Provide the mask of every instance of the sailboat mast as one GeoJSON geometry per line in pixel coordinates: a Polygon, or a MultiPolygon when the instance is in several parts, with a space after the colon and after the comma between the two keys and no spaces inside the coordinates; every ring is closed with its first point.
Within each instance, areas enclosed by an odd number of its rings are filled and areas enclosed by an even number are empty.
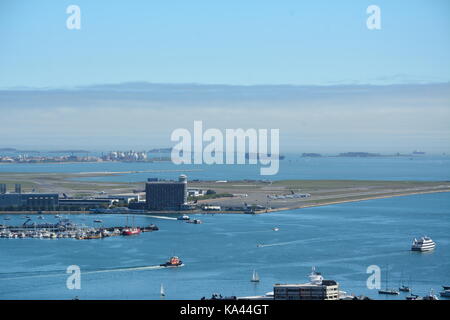
{"type": "Polygon", "coordinates": [[[388,279],[389,271],[388,273],[389,269],[389,267],[387,264],[386,271],[386,290],[388,290],[388,279]]]}

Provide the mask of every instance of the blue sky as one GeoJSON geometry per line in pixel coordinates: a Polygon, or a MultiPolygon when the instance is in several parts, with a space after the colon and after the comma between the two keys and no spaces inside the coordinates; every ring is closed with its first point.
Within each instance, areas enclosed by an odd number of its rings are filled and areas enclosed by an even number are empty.
{"type": "Polygon", "coordinates": [[[146,149],[171,146],[170,137],[172,130],[181,127],[191,129],[194,120],[203,120],[206,128],[280,128],[281,152],[335,152],[356,151],[404,153],[417,149],[432,153],[450,153],[450,0],[396,0],[376,1],[354,0],[277,1],[273,0],[219,1],[174,0],[168,1],[142,1],[42,0],[38,1],[4,0],[0,2],[0,124],[4,133],[0,146],[33,149],[146,149]],[[73,3],[81,8],[81,30],[68,30],[66,8],[73,3]],[[381,30],[368,30],[366,8],[374,4],[381,8],[381,30]]]}
{"type": "Polygon", "coordinates": [[[23,86],[34,87],[57,87],[137,81],[169,83],[236,84],[299,84],[303,85],[414,83],[445,82],[450,81],[450,2],[446,0],[330,1],[253,1],[195,1],[86,1],[82,0],[62,1],[39,1],[3,0],[0,5],[0,88],[23,86]],[[381,9],[382,30],[368,30],[366,26],[366,7],[376,3],[381,9]],[[66,25],[66,7],[76,3],[81,9],[81,30],[67,30],[66,25]]]}

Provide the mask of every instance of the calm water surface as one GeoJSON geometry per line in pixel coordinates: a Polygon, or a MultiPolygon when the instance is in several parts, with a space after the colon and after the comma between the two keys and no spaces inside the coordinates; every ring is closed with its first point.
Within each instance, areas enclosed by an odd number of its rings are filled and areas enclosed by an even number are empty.
{"type": "Polygon", "coordinates": [[[74,173],[81,172],[117,172],[146,171],[141,172],[122,174],[113,176],[84,178],[84,180],[129,182],[146,181],[148,177],[156,177],[170,179],[177,178],[181,172],[187,174],[189,179],[220,180],[265,179],[277,180],[290,179],[320,179],[324,180],[335,179],[382,180],[424,180],[437,181],[450,180],[450,156],[385,157],[363,158],[344,158],[334,157],[312,158],[303,158],[297,155],[288,155],[285,160],[281,160],[278,174],[273,176],[261,176],[259,165],[175,165],[169,162],[159,163],[131,163],[119,162],[43,164],[0,164],[0,172],[70,172],[74,173]]]}
{"type": "MultiPolygon", "coordinates": [[[[178,221],[136,216],[135,223],[141,225],[156,223],[161,230],[132,237],[115,237],[98,240],[59,239],[55,240],[25,239],[0,239],[0,299],[70,299],[77,295],[82,299],[159,299],[159,285],[164,284],[167,299],[198,299],[216,292],[240,296],[260,294],[271,291],[274,283],[293,283],[305,282],[312,266],[316,266],[327,278],[337,280],[346,292],[381,298],[376,291],[366,288],[366,268],[376,263],[384,271],[389,267],[389,287],[398,287],[400,279],[408,280],[410,276],[414,293],[424,295],[431,289],[441,291],[441,285],[450,285],[450,198],[448,193],[441,193],[376,200],[258,215],[199,215],[205,224],[195,225],[178,221]],[[426,254],[414,253],[409,250],[412,237],[429,234],[438,245],[434,252],[426,254]],[[67,275],[64,270],[70,265],[79,265],[82,271],[81,290],[67,290],[66,285],[67,275]],[[137,267],[159,265],[172,255],[179,255],[186,264],[182,268],[134,270],[137,267]],[[254,268],[260,274],[261,282],[257,284],[249,282],[254,268]],[[271,229],[276,226],[281,229],[277,232],[271,229]]],[[[126,216],[73,215],[69,218],[77,222],[92,225],[95,218],[103,219],[105,225],[124,225],[126,216]]],[[[23,216],[13,216],[8,224],[18,224],[24,221],[23,216]]],[[[404,293],[397,297],[382,296],[388,299],[404,299],[404,293]]],[[[46,221],[57,220],[52,216],[46,216],[46,221]]]]}

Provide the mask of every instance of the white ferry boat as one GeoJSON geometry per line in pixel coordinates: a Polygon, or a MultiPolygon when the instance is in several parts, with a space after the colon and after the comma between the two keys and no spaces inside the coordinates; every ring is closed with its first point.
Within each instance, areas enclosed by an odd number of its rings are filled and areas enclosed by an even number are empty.
{"type": "Polygon", "coordinates": [[[414,239],[412,245],[411,250],[414,251],[418,251],[423,252],[430,251],[434,250],[436,245],[434,241],[430,238],[426,236],[419,239],[414,239]]]}

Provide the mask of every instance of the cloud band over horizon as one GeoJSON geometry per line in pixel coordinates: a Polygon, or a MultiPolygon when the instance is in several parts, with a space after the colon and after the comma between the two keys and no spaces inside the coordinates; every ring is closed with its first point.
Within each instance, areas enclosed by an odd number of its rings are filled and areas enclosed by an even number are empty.
{"type": "Polygon", "coordinates": [[[357,151],[380,152],[409,152],[418,149],[431,153],[450,152],[450,83],[390,85],[377,86],[369,85],[303,86],[287,85],[263,85],[251,86],[184,84],[159,84],[138,82],[130,83],[87,86],[68,89],[40,89],[0,90],[0,111],[3,116],[1,121],[4,137],[0,142],[0,147],[39,148],[53,149],[68,148],[86,148],[94,150],[106,150],[118,148],[146,149],[171,146],[170,133],[177,128],[192,129],[193,120],[202,120],[207,128],[280,128],[281,152],[330,152],[357,151]]]}

